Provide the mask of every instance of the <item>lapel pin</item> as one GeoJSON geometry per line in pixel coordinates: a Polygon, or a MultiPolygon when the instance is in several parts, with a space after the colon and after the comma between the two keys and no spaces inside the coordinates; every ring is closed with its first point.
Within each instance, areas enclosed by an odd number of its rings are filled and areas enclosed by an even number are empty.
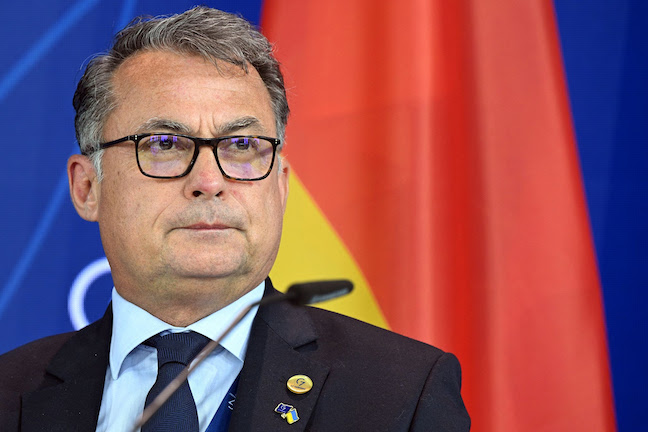
{"type": "Polygon", "coordinates": [[[313,382],[308,376],[304,375],[293,375],[287,382],[287,388],[292,392],[298,394],[302,394],[306,393],[311,390],[313,386],[313,382]]]}
{"type": "Polygon", "coordinates": [[[292,424],[299,420],[299,417],[295,408],[291,405],[285,404],[280,402],[274,411],[281,414],[281,417],[285,419],[289,423],[287,424],[292,424]]]}

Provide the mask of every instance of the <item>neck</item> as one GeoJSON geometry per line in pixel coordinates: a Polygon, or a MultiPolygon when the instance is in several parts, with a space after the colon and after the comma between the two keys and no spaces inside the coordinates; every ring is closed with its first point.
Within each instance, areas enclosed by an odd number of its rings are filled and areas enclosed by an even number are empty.
{"type": "Polygon", "coordinates": [[[175,327],[186,327],[221,309],[237,300],[258,286],[261,281],[244,284],[238,284],[232,283],[220,284],[212,280],[195,282],[191,284],[174,285],[173,287],[158,287],[154,290],[131,290],[126,287],[120,288],[115,280],[117,290],[123,298],[140,307],[161,320],[175,327]]]}

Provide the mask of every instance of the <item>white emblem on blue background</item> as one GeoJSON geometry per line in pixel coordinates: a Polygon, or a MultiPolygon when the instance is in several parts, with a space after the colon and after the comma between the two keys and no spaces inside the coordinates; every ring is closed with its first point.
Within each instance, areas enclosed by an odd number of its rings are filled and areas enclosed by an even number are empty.
{"type": "Polygon", "coordinates": [[[78,274],[73,283],[68,298],[68,310],[71,322],[76,331],[88,325],[89,321],[85,312],[84,305],[87,292],[93,282],[102,276],[110,272],[110,268],[107,259],[104,257],[94,261],[89,264],[78,274]]]}

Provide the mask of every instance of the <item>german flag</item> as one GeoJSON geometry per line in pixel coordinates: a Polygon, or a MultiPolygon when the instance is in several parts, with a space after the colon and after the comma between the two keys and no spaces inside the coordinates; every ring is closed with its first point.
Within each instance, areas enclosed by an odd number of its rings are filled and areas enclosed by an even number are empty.
{"type": "Polygon", "coordinates": [[[286,138],[286,154],[293,173],[280,255],[271,275],[280,287],[297,280],[349,277],[357,286],[351,298],[330,302],[330,308],[454,352],[463,364],[464,398],[476,431],[614,431],[615,425],[600,288],[567,96],[552,1],[386,0],[343,0],[309,1],[265,0],[261,29],[276,46],[277,57],[283,63],[292,111],[286,138]]]}

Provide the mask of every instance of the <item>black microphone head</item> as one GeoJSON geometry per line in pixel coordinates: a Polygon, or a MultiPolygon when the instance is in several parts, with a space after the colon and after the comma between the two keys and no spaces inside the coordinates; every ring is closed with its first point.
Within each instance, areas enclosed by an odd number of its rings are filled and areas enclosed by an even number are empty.
{"type": "Polygon", "coordinates": [[[353,288],[352,282],[348,280],[330,280],[328,281],[322,281],[299,283],[294,284],[289,287],[286,293],[288,300],[294,304],[300,305],[311,304],[333,299],[350,293],[353,288]]]}

